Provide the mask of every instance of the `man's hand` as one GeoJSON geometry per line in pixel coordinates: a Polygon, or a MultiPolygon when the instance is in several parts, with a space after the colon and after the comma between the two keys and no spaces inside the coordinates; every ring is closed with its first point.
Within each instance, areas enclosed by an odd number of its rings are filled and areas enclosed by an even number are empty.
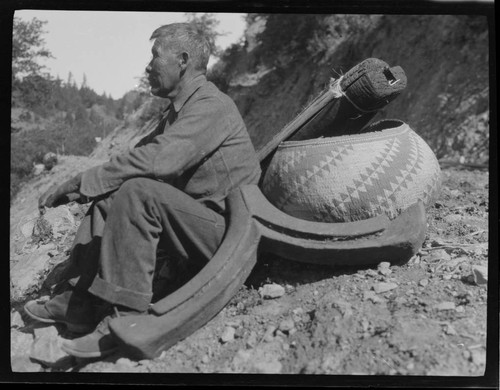
{"type": "Polygon", "coordinates": [[[50,208],[55,207],[66,204],[80,197],[79,191],[81,183],[82,173],[79,174],[59,186],[54,186],[44,193],[39,199],[39,209],[42,210],[46,207],[50,208]]]}

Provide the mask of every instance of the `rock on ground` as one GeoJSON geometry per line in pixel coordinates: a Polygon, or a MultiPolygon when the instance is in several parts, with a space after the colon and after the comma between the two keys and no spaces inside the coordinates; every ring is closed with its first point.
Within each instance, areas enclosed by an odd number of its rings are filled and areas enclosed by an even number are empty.
{"type": "Polygon", "coordinates": [[[262,298],[267,299],[271,299],[278,298],[284,295],[285,293],[285,289],[283,286],[276,284],[266,284],[259,289],[259,292],[262,298]]]}
{"type": "Polygon", "coordinates": [[[378,283],[373,286],[373,290],[377,293],[382,293],[387,292],[394,289],[398,287],[399,286],[395,283],[388,283],[380,282],[382,283],[378,283]]]}
{"type": "Polygon", "coordinates": [[[73,358],[61,349],[61,347],[63,340],[58,334],[57,329],[53,326],[49,326],[47,327],[35,329],[35,338],[30,350],[30,356],[32,359],[52,367],[60,367],[70,365],[73,358]]]}
{"type": "Polygon", "coordinates": [[[474,282],[479,285],[486,285],[488,281],[488,268],[484,266],[480,266],[476,265],[477,266],[473,266],[472,270],[473,272],[474,282]]]}

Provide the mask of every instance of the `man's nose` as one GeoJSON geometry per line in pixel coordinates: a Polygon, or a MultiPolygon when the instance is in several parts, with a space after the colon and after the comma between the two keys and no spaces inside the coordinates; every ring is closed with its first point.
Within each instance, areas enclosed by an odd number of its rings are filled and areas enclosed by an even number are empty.
{"type": "Polygon", "coordinates": [[[146,68],[146,70],[145,68],[147,74],[148,74],[150,73],[152,68],[151,67],[151,63],[149,63],[146,68]]]}

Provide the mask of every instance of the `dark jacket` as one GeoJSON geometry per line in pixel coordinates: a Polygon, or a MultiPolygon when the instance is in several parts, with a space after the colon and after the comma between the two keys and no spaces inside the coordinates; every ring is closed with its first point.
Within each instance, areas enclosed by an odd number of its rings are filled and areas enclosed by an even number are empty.
{"type": "Polygon", "coordinates": [[[224,211],[224,199],[232,189],[244,184],[257,184],[261,173],[260,165],[244,123],[234,102],[201,74],[193,79],[170,104],[157,128],[145,137],[130,151],[114,157],[108,162],[84,172],[80,191],[84,196],[97,197],[117,189],[128,179],[139,177],[147,177],[169,183],[218,212],[224,211]]]}

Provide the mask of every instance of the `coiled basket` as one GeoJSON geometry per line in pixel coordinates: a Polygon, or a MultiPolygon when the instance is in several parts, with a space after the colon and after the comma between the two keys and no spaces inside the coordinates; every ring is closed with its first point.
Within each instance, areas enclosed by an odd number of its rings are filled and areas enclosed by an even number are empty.
{"type": "Polygon", "coordinates": [[[264,175],[261,188],[263,193],[274,206],[288,214],[305,220],[327,222],[346,222],[367,219],[384,213],[391,218],[397,217],[403,210],[420,200],[427,207],[435,202],[441,187],[441,170],[435,155],[426,142],[405,123],[398,120],[383,120],[370,126],[361,134],[297,141],[286,141],[279,145],[264,175]]]}

